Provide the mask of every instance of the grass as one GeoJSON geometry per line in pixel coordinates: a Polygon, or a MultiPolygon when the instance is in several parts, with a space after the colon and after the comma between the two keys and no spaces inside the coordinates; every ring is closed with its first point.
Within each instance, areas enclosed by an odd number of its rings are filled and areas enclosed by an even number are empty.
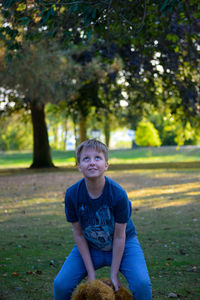
{"type": "MultiPolygon", "coordinates": [[[[0,254],[0,274],[1,278],[0,293],[0,300],[28,299],[32,300],[53,299],[52,292],[52,286],[53,280],[73,246],[73,242],[71,226],[65,221],[63,200],[65,188],[81,178],[77,171],[71,172],[56,171],[40,172],[34,170],[31,174],[28,170],[23,173],[12,174],[12,171],[8,172],[0,177],[0,233],[1,237],[0,254]]],[[[167,299],[170,292],[176,293],[178,299],[200,299],[200,262],[199,251],[200,247],[199,234],[200,207],[199,203],[200,197],[200,170],[161,170],[109,171],[106,175],[117,181],[127,190],[129,197],[133,204],[133,219],[137,229],[138,235],[144,251],[153,287],[153,299],[167,299]]],[[[110,275],[107,267],[97,272],[99,277],[110,275]]],[[[126,281],[122,278],[124,285],[126,285],[126,281]]]]}
{"type": "MultiPolygon", "coordinates": [[[[150,163],[189,162],[200,162],[200,147],[185,146],[187,147],[171,147],[149,148],[138,148],[131,150],[110,150],[109,160],[111,164],[133,164],[150,163]]],[[[0,169],[7,168],[26,168],[30,166],[32,161],[32,152],[24,151],[21,152],[17,151],[9,151],[7,152],[0,152],[0,169]]],[[[52,151],[52,157],[54,162],[56,166],[72,166],[75,164],[74,151],[52,151]]]]}

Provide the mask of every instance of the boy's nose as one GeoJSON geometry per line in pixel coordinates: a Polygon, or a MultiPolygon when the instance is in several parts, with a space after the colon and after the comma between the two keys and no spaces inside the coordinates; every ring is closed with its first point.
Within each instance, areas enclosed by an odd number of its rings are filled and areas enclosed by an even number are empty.
{"type": "Polygon", "coordinates": [[[90,165],[95,165],[95,161],[96,160],[92,159],[91,158],[90,165]]]}

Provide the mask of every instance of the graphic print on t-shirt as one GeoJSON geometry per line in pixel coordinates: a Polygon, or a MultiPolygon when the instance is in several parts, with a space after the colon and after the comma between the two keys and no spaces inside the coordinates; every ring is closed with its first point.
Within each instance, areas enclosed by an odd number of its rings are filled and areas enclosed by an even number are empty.
{"type": "Polygon", "coordinates": [[[98,209],[95,213],[92,214],[89,210],[87,206],[85,206],[82,204],[80,208],[80,222],[82,226],[84,236],[92,247],[99,249],[103,251],[109,251],[112,249],[112,245],[114,229],[114,218],[112,214],[111,213],[110,208],[106,205],[104,205],[98,209]]]}

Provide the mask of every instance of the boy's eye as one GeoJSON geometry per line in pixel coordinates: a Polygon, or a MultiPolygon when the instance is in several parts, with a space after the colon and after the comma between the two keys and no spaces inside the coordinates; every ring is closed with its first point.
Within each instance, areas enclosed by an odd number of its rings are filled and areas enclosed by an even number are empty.
{"type": "Polygon", "coordinates": [[[96,156],[96,160],[100,160],[102,158],[100,156],[96,156]]]}
{"type": "Polygon", "coordinates": [[[88,161],[89,158],[88,157],[84,157],[83,161],[84,159],[84,161],[88,161]]]}

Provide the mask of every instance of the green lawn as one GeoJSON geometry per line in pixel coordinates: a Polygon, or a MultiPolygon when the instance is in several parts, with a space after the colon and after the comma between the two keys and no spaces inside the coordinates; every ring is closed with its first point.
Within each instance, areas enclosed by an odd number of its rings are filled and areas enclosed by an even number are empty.
{"type": "MultiPolygon", "coordinates": [[[[53,171],[49,170],[44,172],[24,170],[20,173],[14,174],[10,171],[1,174],[0,181],[0,274],[1,278],[0,295],[0,300],[36,300],[53,299],[52,290],[53,280],[73,246],[71,225],[66,223],[63,203],[65,188],[80,179],[81,175],[78,171],[64,172],[58,169],[53,171]]],[[[188,299],[195,300],[200,299],[200,258],[199,254],[200,244],[199,234],[200,208],[200,169],[190,170],[150,170],[108,171],[107,175],[121,184],[127,191],[129,198],[133,204],[133,218],[145,255],[153,287],[153,299],[159,300],[168,298],[169,293],[175,293],[179,299],[188,299]]],[[[98,277],[109,276],[109,270],[106,268],[98,272],[98,277]]],[[[126,282],[122,277],[122,281],[125,286],[126,282]]]]}
{"type": "MultiPolygon", "coordinates": [[[[191,162],[200,161],[200,147],[193,147],[190,146],[186,147],[171,147],[149,148],[137,148],[133,150],[111,150],[109,154],[109,160],[110,164],[135,164],[146,163],[181,162],[191,162]]],[[[21,152],[11,151],[13,152],[0,152],[0,168],[25,168],[30,166],[32,161],[32,153],[27,151],[21,152]]],[[[72,166],[75,164],[74,151],[52,151],[52,155],[53,161],[56,166],[72,166]]]]}

